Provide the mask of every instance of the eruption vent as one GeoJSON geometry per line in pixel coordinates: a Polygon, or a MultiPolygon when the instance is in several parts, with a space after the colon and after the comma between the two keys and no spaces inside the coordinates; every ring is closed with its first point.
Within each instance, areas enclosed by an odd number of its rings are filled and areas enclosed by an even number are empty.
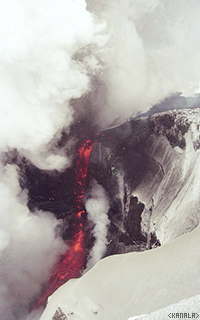
{"type": "Polygon", "coordinates": [[[93,144],[91,140],[86,140],[81,146],[78,151],[77,172],[75,183],[74,194],[76,198],[76,204],[75,208],[76,212],[73,224],[73,229],[74,233],[73,238],[73,242],[71,246],[67,252],[62,256],[59,262],[56,266],[52,276],[51,277],[48,286],[41,299],[37,303],[35,307],[39,307],[41,305],[46,303],[48,297],[56,290],[62,285],[70,279],[78,277],[86,261],[87,252],[85,248],[85,236],[83,228],[84,223],[86,215],[84,200],[83,200],[85,191],[88,173],[88,168],[89,158],[92,150],[93,144]]]}

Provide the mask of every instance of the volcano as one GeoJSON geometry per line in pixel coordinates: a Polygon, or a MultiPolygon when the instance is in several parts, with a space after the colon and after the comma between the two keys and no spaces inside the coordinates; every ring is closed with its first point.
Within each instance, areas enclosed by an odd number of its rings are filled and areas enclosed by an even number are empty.
{"type": "MultiPolygon", "coordinates": [[[[60,176],[61,181],[62,177],[70,174],[74,179],[72,199],[73,207],[66,215],[65,210],[59,214],[58,218],[69,222],[64,224],[62,233],[63,237],[68,244],[68,249],[55,266],[49,281],[45,284],[42,295],[34,306],[34,308],[44,305],[51,294],[70,279],[79,277],[86,266],[95,240],[93,233],[95,222],[91,225],[88,221],[85,205],[89,193],[91,181],[95,181],[102,186],[109,200],[110,206],[108,213],[109,224],[107,228],[107,242],[106,249],[101,258],[115,254],[153,249],[162,245],[197,227],[199,223],[199,212],[198,208],[199,196],[197,185],[198,180],[199,152],[200,140],[199,136],[200,110],[196,109],[171,110],[144,117],[134,118],[119,126],[112,127],[102,131],[95,137],[95,141],[87,139],[78,146],[78,156],[72,173],[70,168],[60,176]]],[[[40,206],[35,195],[34,178],[30,185],[30,200],[31,206],[40,206]]],[[[32,176],[30,166],[27,170],[27,179],[32,176]]],[[[52,200],[42,202],[48,206],[52,200]]],[[[54,190],[54,200],[56,196],[56,190],[54,190]]],[[[64,195],[68,189],[64,189],[64,195]]]]}
{"type": "Polygon", "coordinates": [[[199,215],[199,169],[200,123],[199,118],[200,96],[200,43],[199,39],[200,19],[199,1],[195,0],[129,0],[125,1],[85,0],[45,0],[41,1],[1,0],[0,5],[0,31],[1,37],[0,72],[0,137],[0,320],[39,320],[42,310],[46,306],[44,315],[48,320],[73,319],[125,320],[129,317],[151,312],[170,304],[176,304],[182,299],[189,299],[199,294],[199,239],[198,235],[199,215]]]}
{"type": "MultiPolygon", "coordinates": [[[[104,189],[110,201],[110,208],[108,215],[110,222],[107,232],[107,247],[104,257],[116,254],[151,249],[143,256],[141,252],[137,252],[139,261],[145,256],[155,264],[154,256],[160,261],[159,255],[168,250],[168,242],[174,255],[182,255],[180,245],[183,234],[188,233],[184,241],[188,242],[187,248],[194,240],[190,240],[190,232],[198,226],[200,217],[199,212],[199,194],[198,183],[199,179],[200,115],[200,109],[196,109],[172,110],[145,117],[135,118],[121,125],[104,130],[97,136],[95,145],[91,145],[87,151],[90,155],[88,163],[91,179],[95,179],[104,189]],[[173,247],[179,246],[178,252],[173,247]]],[[[99,314],[101,309],[98,295],[101,291],[104,281],[103,279],[101,287],[99,278],[106,276],[107,272],[115,266],[115,257],[104,259],[95,267],[78,280],[77,290],[87,290],[86,300],[92,299],[88,304],[88,308],[99,314]],[[97,293],[93,292],[92,288],[88,289],[95,279],[95,284],[97,293]],[[90,298],[90,294],[94,294],[94,299],[90,298]],[[104,271],[101,275],[101,266],[104,271]]],[[[69,301],[61,302],[60,308],[66,312],[71,304],[72,313],[82,314],[83,319],[94,319],[84,309],[85,302],[72,308],[70,297],[77,294],[76,289],[72,289],[72,293],[69,293],[69,301]]],[[[193,285],[190,294],[178,293],[175,298],[165,300],[170,304],[199,293],[193,285]]],[[[52,315],[57,311],[52,299],[41,319],[49,319],[44,315],[50,311],[52,315]]],[[[123,270],[123,278],[128,271],[125,266],[126,258],[122,256],[118,262],[123,270]]],[[[107,319],[108,306],[104,300],[105,314],[101,315],[101,319],[107,319]]],[[[134,307],[128,309],[127,317],[134,314],[134,307]]],[[[158,297],[158,308],[166,306],[158,297]]],[[[114,319],[124,319],[121,314],[118,318],[114,312],[114,319]]],[[[149,312],[155,310],[152,306],[145,310],[149,312]]],[[[63,286],[63,295],[69,290],[63,286]]],[[[184,254],[186,261],[188,252],[186,248],[184,254]]],[[[81,190],[78,199],[83,199],[81,190]]],[[[123,297],[120,303],[123,311],[123,297]]],[[[199,234],[197,230],[193,239],[199,234]]],[[[133,264],[136,263],[133,253],[133,264]]],[[[82,201],[78,207],[82,208],[82,201]]],[[[87,219],[84,210],[83,215],[87,219]]],[[[115,277],[115,270],[112,275],[115,277]]]]}

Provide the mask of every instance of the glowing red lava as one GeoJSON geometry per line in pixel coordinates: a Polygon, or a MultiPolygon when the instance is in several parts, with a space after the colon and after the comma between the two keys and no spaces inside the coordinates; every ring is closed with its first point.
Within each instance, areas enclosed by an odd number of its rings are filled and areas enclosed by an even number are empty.
{"type": "Polygon", "coordinates": [[[75,183],[74,194],[76,198],[76,208],[75,206],[76,213],[73,225],[74,232],[73,239],[73,243],[66,253],[62,256],[53,273],[49,281],[48,286],[41,299],[36,303],[35,308],[46,303],[47,299],[53,292],[70,279],[78,277],[80,274],[80,272],[84,265],[86,260],[86,250],[84,249],[84,245],[85,237],[83,229],[83,222],[85,218],[86,214],[83,198],[84,198],[86,183],[88,171],[88,166],[90,154],[92,150],[93,144],[91,140],[86,140],[81,146],[78,151],[77,171],[75,183]]]}

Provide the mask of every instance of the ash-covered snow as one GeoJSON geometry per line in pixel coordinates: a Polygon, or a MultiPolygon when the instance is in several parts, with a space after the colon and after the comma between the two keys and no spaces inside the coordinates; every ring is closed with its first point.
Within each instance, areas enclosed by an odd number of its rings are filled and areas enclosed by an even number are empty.
{"type": "MultiPolygon", "coordinates": [[[[200,169],[200,153],[199,149],[200,141],[200,113],[199,109],[188,109],[179,111],[175,110],[155,115],[151,117],[151,121],[154,121],[156,128],[159,132],[156,136],[152,136],[149,141],[149,146],[148,154],[160,165],[160,169],[150,180],[146,179],[133,191],[133,195],[138,197],[139,200],[144,203],[146,208],[150,208],[153,200],[153,207],[151,221],[151,232],[155,232],[161,243],[165,243],[177,237],[186,232],[193,230],[199,223],[200,218],[199,211],[200,198],[199,193],[200,169]],[[167,129],[165,125],[159,125],[163,120],[165,115],[172,118],[174,122],[172,126],[167,129]],[[185,141],[185,146],[181,148],[179,145],[172,146],[170,140],[171,136],[175,140],[185,141]]],[[[144,231],[146,227],[146,220],[150,218],[145,216],[144,211],[142,224],[144,231]]]]}

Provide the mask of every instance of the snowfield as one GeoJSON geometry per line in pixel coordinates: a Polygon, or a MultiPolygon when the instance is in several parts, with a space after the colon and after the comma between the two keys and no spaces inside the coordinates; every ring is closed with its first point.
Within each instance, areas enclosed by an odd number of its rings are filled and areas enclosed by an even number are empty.
{"type": "Polygon", "coordinates": [[[170,318],[183,319],[187,319],[191,318],[195,319],[199,318],[200,314],[200,295],[199,295],[194,296],[194,297],[180,301],[179,303],[173,304],[157,311],[144,315],[132,317],[127,320],[169,320],[170,318]]]}
{"type": "MultiPolygon", "coordinates": [[[[47,307],[39,320],[51,320],[57,309],[60,308],[69,320],[109,320],[126,320],[131,317],[147,314],[173,304],[200,294],[200,254],[199,250],[200,232],[200,227],[198,227],[190,233],[185,234],[161,247],[149,251],[141,252],[137,252],[107,257],[98,262],[95,266],[79,279],[71,280],[61,287],[49,298],[47,307]]],[[[198,312],[196,309],[192,312],[198,312]]]]}

